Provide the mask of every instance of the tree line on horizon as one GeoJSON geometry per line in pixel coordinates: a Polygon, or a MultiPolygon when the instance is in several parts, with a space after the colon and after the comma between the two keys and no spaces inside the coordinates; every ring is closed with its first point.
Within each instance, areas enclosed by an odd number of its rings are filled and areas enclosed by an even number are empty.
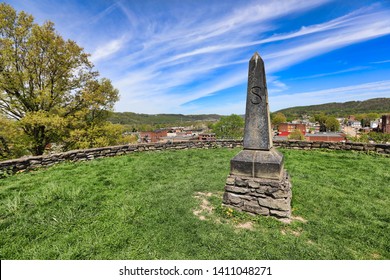
{"type": "Polygon", "coordinates": [[[315,116],[314,115],[322,113],[340,118],[345,118],[351,115],[377,114],[382,115],[386,114],[390,114],[390,98],[374,98],[363,101],[350,101],[342,103],[336,103],[336,102],[317,105],[303,106],[298,106],[279,110],[273,113],[283,113],[288,119],[292,119],[300,117],[303,115],[315,116]]]}
{"type": "MultiPolygon", "coordinates": [[[[385,114],[390,114],[390,98],[375,98],[363,101],[352,101],[341,103],[328,103],[319,105],[301,106],[293,107],[276,111],[271,113],[271,117],[281,112],[286,117],[287,122],[295,119],[300,118],[304,115],[308,115],[312,117],[316,115],[323,114],[337,118],[341,117],[345,118],[353,114],[359,120],[368,118],[372,118],[373,113],[378,117],[385,114]]],[[[108,119],[112,123],[137,126],[138,125],[143,125],[158,126],[159,129],[165,125],[163,124],[176,125],[181,124],[185,125],[189,123],[200,122],[215,122],[225,115],[211,114],[194,115],[176,114],[145,114],[130,112],[113,112],[108,119]]],[[[245,115],[239,115],[243,117],[245,115]]]]}

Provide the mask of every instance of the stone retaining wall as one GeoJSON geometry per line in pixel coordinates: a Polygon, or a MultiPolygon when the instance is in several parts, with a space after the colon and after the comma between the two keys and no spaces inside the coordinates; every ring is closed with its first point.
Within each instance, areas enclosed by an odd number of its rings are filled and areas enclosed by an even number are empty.
{"type": "Polygon", "coordinates": [[[226,147],[229,148],[242,147],[242,141],[228,140],[224,141],[186,141],[167,143],[153,143],[130,145],[113,146],[80,150],[74,150],[50,155],[34,156],[15,159],[0,162],[0,178],[6,174],[11,174],[43,167],[48,167],[61,162],[70,161],[75,162],[91,160],[99,158],[110,157],[122,155],[137,152],[163,150],[169,150],[190,149],[197,148],[202,149],[226,147]]]}
{"type": "MultiPolygon", "coordinates": [[[[50,155],[26,157],[0,162],[0,177],[6,173],[10,174],[42,167],[47,167],[65,161],[73,161],[71,162],[91,160],[98,158],[109,157],[127,154],[137,152],[159,150],[167,150],[190,149],[194,148],[203,149],[226,147],[229,148],[242,147],[242,141],[238,140],[218,140],[216,141],[185,141],[169,143],[154,143],[131,145],[126,145],[87,149],[83,150],[76,150],[50,155]]],[[[296,141],[274,141],[274,145],[278,147],[296,149],[306,149],[304,150],[316,149],[349,150],[371,152],[390,155],[390,145],[380,144],[346,143],[320,142],[296,141]]]]}
{"type": "Polygon", "coordinates": [[[390,145],[386,144],[377,144],[355,143],[331,142],[324,142],[306,141],[291,140],[287,141],[274,141],[275,147],[298,149],[310,150],[311,149],[320,149],[343,150],[348,150],[369,152],[373,152],[381,154],[390,155],[390,145]]]}

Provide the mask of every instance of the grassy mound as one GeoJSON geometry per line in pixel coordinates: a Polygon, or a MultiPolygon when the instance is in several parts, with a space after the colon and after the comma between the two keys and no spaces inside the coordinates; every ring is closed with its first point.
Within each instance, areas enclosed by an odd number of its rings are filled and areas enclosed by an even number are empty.
{"type": "Polygon", "coordinates": [[[221,207],[221,199],[226,178],[229,172],[229,160],[240,150],[222,149],[208,150],[187,150],[140,153],[79,163],[65,163],[48,169],[13,176],[0,180],[0,259],[390,259],[390,172],[389,168],[390,158],[359,153],[345,152],[282,150],[285,156],[286,167],[291,176],[293,185],[293,214],[296,218],[291,224],[284,224],[272,218],[256,217],[221,207]]]}

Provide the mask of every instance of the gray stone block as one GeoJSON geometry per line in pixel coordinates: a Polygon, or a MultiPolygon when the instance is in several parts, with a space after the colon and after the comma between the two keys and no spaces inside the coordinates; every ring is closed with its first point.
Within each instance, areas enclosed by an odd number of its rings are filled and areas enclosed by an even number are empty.
{"type": "Polygon", "coordinates": [[[226,184],[229,185],[234,185],[235,181],[235,178],[230,176],[229,175],[226,181],[226,184]]]}
{"type": "Polygon", "coordinates": [[[223,198],[223,202],[228,205],[242,206],[243,204],[243,202],[241,198],[237,195],[227,192],[225,192],[223,198]]]}
{"type": "Polygon", "coordinates": [[[291,209],[291,205],[290,204],[291,200],[289,199],[282,199],[264,198],[260,198],[262,197],[258,198],[259,205],[265,207],[272,209],[279,210],[288,211],[291,209]]]}
{"type": "Polygon", "coordinates": [[[226,185],[225,188],[226,191],[234,193],[242,194],[246,194],[250,192],[250,190],[246,188],[233,186],[230,185],[226,185]]]}
{"type": "Polygon", "coordinates": [[[236,177],[235,178],[235,185],[241,187],[247,187],[248,185],[248,183],[246,181],[241,179],[242,178],[236,177]]]}
{"type": "Polygon", "coordinates": [[[270,214],[270,210],[267,208],[262,207],[255,201],[248,201],[243,204],[242,209],[244,211],[252,213],[257,214],[268,216],[270,214]]]}
{"type": "Polygon", "coordinates": [[[243,150],[238,154],[231,160],[231,174],[233,175],[249,177],[258,178],[276,179],[280,179],[282,174],[284,162],[283,159],[283,155],[275,149],[272,149],[268,151],[256,150],[243,150]]]}
{"type": "Polygon", "coordinates": [[[270,209],[270,214],[271,216],[275,216],[279,218],[290,218],[291,216],[291,210],[289,211],[282,211],[278,210],[270,209]]]}

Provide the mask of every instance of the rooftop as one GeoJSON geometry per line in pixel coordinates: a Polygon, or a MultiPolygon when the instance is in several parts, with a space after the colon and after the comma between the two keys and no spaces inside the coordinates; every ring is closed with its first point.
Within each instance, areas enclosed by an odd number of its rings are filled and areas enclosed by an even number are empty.
{"type": "Polygon", "coordinates": [[[304,136],[308,137],[309,136],[314,137],[312,136],[321,137],[327,137],[331,136],[336,137],[344,136],[344,134],[343,133],[329,132],[322,132],[320,133],[308,133],[304,136]]]}

